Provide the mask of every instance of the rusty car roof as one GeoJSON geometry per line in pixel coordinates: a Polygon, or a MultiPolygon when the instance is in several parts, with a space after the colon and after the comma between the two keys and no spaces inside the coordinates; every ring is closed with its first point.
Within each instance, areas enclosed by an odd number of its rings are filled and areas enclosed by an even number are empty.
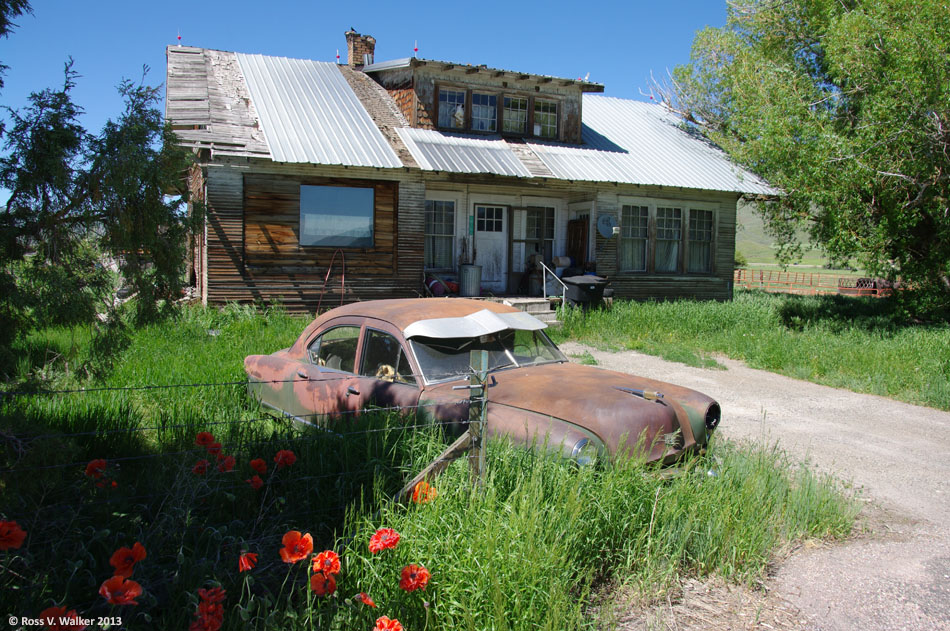
{"type": "Polygon", "coordinates": [[[491,301],[459,298],[411,298],[407,299],[394,299],[354,302],[335,308],[320,315],[307,328],[307,333],[326,321],[339,317],[369,317],[388,322],[401,331],[411,324],[421,320],[440,318],[463,317],[486,309],[495,313],[505,313],[520,312],[517,308],[491,301]]]}

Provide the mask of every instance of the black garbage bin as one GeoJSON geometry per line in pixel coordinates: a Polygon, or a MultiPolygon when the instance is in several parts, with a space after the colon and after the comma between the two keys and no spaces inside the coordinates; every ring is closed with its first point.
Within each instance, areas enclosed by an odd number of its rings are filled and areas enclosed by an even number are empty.
{"type": "Polygon", "coordinates": [[[566,303],[571,305],[588,306],[599,304],[602,300],[606,288],[609,282],[607,279],[596,276],[584,275],[582,276],[570,276],[562,279],[567,288],[565,292],[565,299],[566,303]]]}

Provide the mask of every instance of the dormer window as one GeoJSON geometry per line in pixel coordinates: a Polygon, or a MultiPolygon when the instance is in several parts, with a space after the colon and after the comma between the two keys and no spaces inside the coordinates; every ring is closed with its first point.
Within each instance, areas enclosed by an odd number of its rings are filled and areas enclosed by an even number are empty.
{"type": "Polygon", "coordinates": [[[557,126],[558,117],[557,108],[557,102],[535,99],[534,106],[534,126],[533,135],[541,138],[556,139],[558,131],[557,126]]]}
{"type": "Polygon", "coordinates": [[[466,95],[465,91],[459,91],[453,90],[439,89],[439,106],[438,125],[442,128],[464,130],[466,126],[465,107],[466,95]]]}
{"type": "Polygon", "coordinates": [[[504,96],[503,121],[503,132],[520,135],[526,134],[527,130],[528,106],[528,98],[512,97],[504,96]]]}
{"type": "Polygon", "coordinates": [[[487,132],[493,133],[497,131],[497,96],[488,94],[476,93],[472,93],[472,131],[487,132]]]}

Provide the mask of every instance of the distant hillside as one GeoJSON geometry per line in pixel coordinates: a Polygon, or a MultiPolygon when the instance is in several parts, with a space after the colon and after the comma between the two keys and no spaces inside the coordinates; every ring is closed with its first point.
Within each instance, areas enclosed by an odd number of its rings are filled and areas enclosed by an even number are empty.
{"type": "MultiPolygon", "coordinates": [[[[737,252],[742,254],[751,266],[770,266],[779,264],[775,257],[776,248],[771,237],[766,233],[763,221],[755,210],[755,204],[740,201],[737,210],[737,216],[738,226],[736,238],[736,246],[737,252]]],[[[819,250],[809,248],[804,253],[802,260],[796,267],[824,267],[828,261],[827,257],[819,250]]],[[[802,240],[807,242],[807,237],[803,236],[802,240]]]]}

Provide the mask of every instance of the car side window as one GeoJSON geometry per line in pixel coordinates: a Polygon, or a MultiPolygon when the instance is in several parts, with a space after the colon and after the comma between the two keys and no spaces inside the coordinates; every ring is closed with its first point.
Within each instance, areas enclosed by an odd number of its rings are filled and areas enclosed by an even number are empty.
{"type": "Polygon", "coordinates": [[[373,329],[367,329],[361,361],[360,375],[377,378],[386,381],[415,385],[416,381],[402,347],[395,337],[387,333],[373,329]]]}
{"type": "Polygon", "coordinates": [[[356,353],[360,330],[360,326],[340,326],[328,330],[310,344],[308,348],[308,353],[311,363],[332,369],[350,373],[354,372],[356,353]]]}

